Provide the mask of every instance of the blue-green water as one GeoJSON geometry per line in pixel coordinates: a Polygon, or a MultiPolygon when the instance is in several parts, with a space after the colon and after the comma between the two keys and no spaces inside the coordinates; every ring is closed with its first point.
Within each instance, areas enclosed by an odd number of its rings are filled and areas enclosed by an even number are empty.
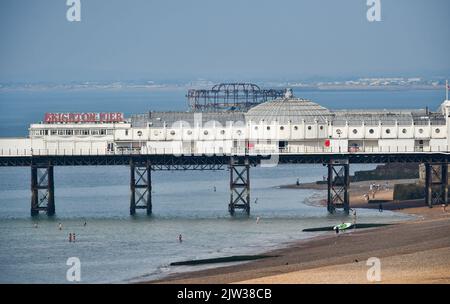
{"type": "MultiPolygon", "coordinates": [[[[302,182],[320,181],[326,170],[320,165],[281,165],[274,168],[251,168],[251,200],[259,199],[252,206],[251,218],[230,218],[227,212],[229,196],[227,171],[154,172],[153,177],[153,216],[149,218],[142,214],[132,218],[128,215],[129,193],[129,172],[127,167],[59,167],[55,168],[56,217],[50,220],[44,214],[35,219],[29,218],[30,198],[30,168],[0,168],[0,282],[66,282],[66,260],[70,257],[80,257],[82,282],[121,282],[157,278],[168,273],[197,269],[186,267],[168,267],[170,262],[196,258],[202,258],[261,252],[300,239],[314,235],[301,232],[305,228],[336,224],[344,219],[328,215],[325,209],[304,204],[307,200],[323,197],[322,191],[279,189],[275,186],[294,183],[299,176],[302,182]],[[77,243],[69,243],[67,235],[72,232],[76,233],[77,243]],[[182,244],[177,239],[179,234],[184,235],[182,244]],[[64,229],[58,230],[58,223],[62,223],[64,229]],[[257,225],[256,217],[262,218],[257,225]]],[[[25,136],[27,124],[41,119],[45,111],[122,111],[128,114],[150,110],[185,109],[184,90],[170,92],[78,92],[0,93],[0,136],[25,136]]],[[[311,92],[296,95],[313,99],[329,108],[356,108],[371,107],[401,108],[424,107],[437,108],[441,101],[440,92],[433,91],[361,92],[311,92]]],[[[390,222],[408,218],[397,213],[360,210],[357,215],[360,222],[390,222]]],[[[374,166],[352,165],[351,170],[370,169],[374,166]]]]}

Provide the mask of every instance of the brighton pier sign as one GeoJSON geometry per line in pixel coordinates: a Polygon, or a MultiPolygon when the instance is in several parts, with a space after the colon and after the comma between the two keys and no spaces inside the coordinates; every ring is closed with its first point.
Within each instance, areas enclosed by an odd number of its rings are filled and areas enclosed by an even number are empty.
{"type": "Polygon", "coordinates": [[[112,113],[45,113],[44,123],[48,123],[116,123],[124,121],[124,117],[123,113],[114,112],[112,113]]]}

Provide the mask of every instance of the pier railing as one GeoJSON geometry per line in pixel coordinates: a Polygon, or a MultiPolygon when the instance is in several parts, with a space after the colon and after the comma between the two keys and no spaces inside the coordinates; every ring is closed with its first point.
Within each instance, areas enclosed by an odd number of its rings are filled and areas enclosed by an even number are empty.
{"type": "Polygon", "coordinates": [[[192,149],[166,148],[151,148],[147,147],[128,149],[123,148],[114,150],[98,149],[16,149],[14,148],[0,149],[0,157],[23,156],[23,157],[36,156],[93,156],[116,155],[268,155],[329,154],[385,154],[408,153],[420,154],[424,153],[450,153],[448,145],[439,145],[435,146],[417,147],[397,146],[367,147],[363,147],[356,149],[353,147],[346,148],[293,146],[284,148],[257,149],[247,148],[235,148],[229,149],[217,148],[192,149]]]}

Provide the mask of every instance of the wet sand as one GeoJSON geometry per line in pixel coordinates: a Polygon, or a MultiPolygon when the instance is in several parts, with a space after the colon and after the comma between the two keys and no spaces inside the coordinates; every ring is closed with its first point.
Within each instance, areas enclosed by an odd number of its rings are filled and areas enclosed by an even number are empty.
{"type": "MultiPolygon", "coordinates": [[[[214,283],[370,283],[367,279],[367,271],[370,267],[365,264],[370,257],[378,257],[381,262],[381,283],[450,283],[450,212],[445,213],[439,205],[428,209],[422,200],[399,202],[391,202],[393,184],[400,181],[392,181],[390,189],[378,191],[374,199],[391,201],[383,204],[383,209],[396,210],[415,215],[417,219],[383,227],[348,231],[337,235],[333,232],[328,232],[321,236],[297,242],[286,248],[278,249],[265,254],[273,257],[243,264],[185,273],[176,274],[162,280],[150,283],[199,283],[203,284],[214,283]]],[[[351,185],[352,192],[350,198],[352,208],[378,208],[378,204],[368,204],[362,195],[368,191],[370,182],[358,182],[351,185]]],[[[316,204],[322,205],[324,201],[320,201],[316,204]]],[[[403,180],[402,182],[411,182],[411,180],[403,180]]]]}

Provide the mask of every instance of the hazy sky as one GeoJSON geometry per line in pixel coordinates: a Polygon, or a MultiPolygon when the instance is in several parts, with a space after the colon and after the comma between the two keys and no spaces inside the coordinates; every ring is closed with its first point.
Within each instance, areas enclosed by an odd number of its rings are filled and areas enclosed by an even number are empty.
{"type": "Polygon", "coordinates": [[[66,0],[0,0],[0,81],[54,81],[61,82],[77,80],[192,79],[200,78],[227,79],[303,79],[317,76],[327,78],[352,76],[417,75],[450,76],[450,0],[382,0],[382,21],[369,23],[366,18],[366,0],[259,0],[255,1],[235,0],[81,0],[81,22],[68,22],[66,18],[66,0]]]}

